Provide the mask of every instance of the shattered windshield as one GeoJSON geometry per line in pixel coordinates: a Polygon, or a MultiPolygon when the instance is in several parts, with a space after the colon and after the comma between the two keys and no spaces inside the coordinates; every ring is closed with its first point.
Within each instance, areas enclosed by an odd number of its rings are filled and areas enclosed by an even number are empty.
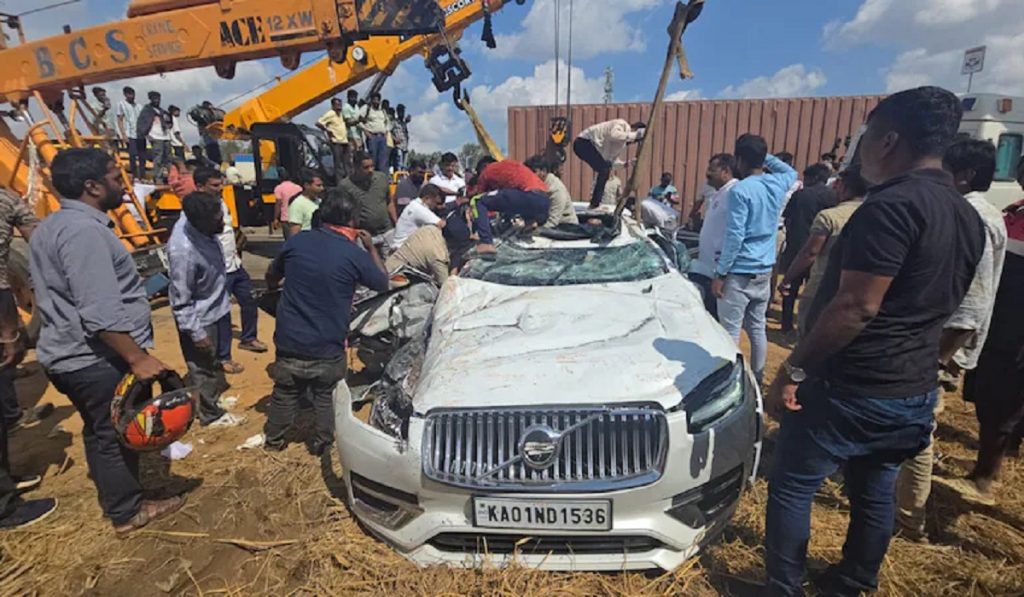
{"type": "Polygon", "coordinates": [[[642,280],[659,276],[667,271],[665,263],[657,249],[645,242],[636,242],[624,246],[575,248],[527,249],[508,243],[499,246],[494,258],[473,260],[463,272],[463,277],[512,286],[553,286],[608,283],[642,280]]]}

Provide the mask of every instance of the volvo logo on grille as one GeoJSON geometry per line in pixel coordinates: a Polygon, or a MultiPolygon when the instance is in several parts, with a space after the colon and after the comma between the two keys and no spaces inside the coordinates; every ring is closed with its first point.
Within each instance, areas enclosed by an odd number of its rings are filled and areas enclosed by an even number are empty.
{"type": "Polygon", "coordinates": [[[535,470],[542,470],[551,466],[557,455],[562,435],[546,425],[534,425],[527,428],[522,435],[519,442],[519,450],[523,460],[528,467],[535,470]]]}

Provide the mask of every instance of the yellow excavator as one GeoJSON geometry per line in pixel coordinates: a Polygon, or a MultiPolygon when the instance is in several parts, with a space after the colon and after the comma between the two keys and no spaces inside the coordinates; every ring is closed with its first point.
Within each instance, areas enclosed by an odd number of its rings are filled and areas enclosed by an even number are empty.
{"type": "MultiPolygon", "coordinates": [[[[276,93],[263,104],[267,120],[275,120],[302,105],[312,105],[316,88],[326,97],[352,82],[343,76],[357,77],[371,62],[367,48],[355,49],[379,38],[384,40],[374,59],[374,72],[393,70],[399,61],[425,48],[431,48],[428,58],[436,83],[458,90],[468,71],[448,37],[447,22],[454,15],[464,15],[462,29],[474,20],[485,19],[485,38],[490,30],[490,14],[507,3],[502,0],[456,0],[443,7],[436,1],[355,0],[131,0],[125,19],[74,31],[65,26],[64,33],[39,40],[27,40],[19,16],[0,12],[0,97],[0,187],[25,198],[42,218],[60,208],[59,199],[49,179],[49,165],[60,148],[98,146],[112,149],[111,140],[97,132],[90,120],[91,109],[85,104],[85,87],[124,78],[212,66],[220,77],[231,79],[239,61],[278,57],[285,69],[299,69],[303,52],[326,51],[327,57],[309,76],[322,78],[317,82],[300,76],[287,93],[310,96],[286,106],[276,93]]],[[[145,280],[164,269],[165,258],[157,239],[163,231],[151,225],[125,174],[126,204],[110,213],[117,232],[134,257],[145,280]]],[[[26,319],[32,313],[32,295],[24,257],[12,259],[12,280],[18,302],[26,319]]],[[[222,126],[239,128],[257,122],[251,110],[222,126]]]]}

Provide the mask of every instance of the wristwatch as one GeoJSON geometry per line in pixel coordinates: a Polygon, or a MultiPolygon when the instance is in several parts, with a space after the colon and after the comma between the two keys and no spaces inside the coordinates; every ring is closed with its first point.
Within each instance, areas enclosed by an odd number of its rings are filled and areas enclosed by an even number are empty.
{"type": "Polygon", "coordinates": [[[787,358],[782,365],[791,382],[798,384],[803,383],[807,378],[806,372],[802,369],[791,364],[787,358]]]}

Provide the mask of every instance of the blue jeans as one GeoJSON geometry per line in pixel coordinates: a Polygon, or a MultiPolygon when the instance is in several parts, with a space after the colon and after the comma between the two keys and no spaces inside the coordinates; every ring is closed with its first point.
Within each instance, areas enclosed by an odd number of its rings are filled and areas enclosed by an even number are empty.
{"type": "Polygon", "coordinates": [[[387,173],[389,164],[391,148],[387,147],[387,137],[383,134],[368,134],[366,147],[367,151],[374,160],[375,170],[387,173]]]}
{"type": "Polygon", "coordinates": [[[519,215],[528,223],[543,224],[547,219],[550,206],[550,199],[546,194],[538,192],[529,192],[512,189],[502,189],[482,196],[475,204],[474,228],[477,232],[481,243],[493,244],[493,236],[490,223],[489,212],[497,212],[503,215],[519,215]]]}
{"type": "Polygon", "coordinates": [[[770,298],[771,284],[771,275],[769,271],[761,274],[730,274],[725,278],[724,297],[717,300],[717,313],[719,322],[736,343],[739,344],[741,328],[746,331],[751,345],[751,368],[758,382],[762,382],[767,356],[766,313],[770,298]]]}
{"type": "Polygon", "coordinates": [[[803,410],[787,413],[778,436],[774,465],[769,481],[765,545],[768,593],[780,595],[800,595],[810,529],[811,507],[815,493],[827,477],[843,466],[851,511],[842,560],[837,567],[832,590],[841,595],[876,590],[879,571],[893,532],[895,509],[895,484],[900,464],[929,445],[938,391],[902,399],[884,399],[840,394],[830,389],[825,381],[812,378],[799,388],[798,398],[803,410]]]}
{"type": "MultiPolygon", "coordinates": [[[[235,297],[240,309],[241,323],[240,341],[245,342],[257,339],[258,309],[257,303],[253,296],[253,290],[251,278],[243,266],[237,270],[227,274],[226,283],[228,292],[235,297]]],[[[218,321],[218,333],[217,358],[222,362],[231,360],[232,332],[230,315],[218,321]]]]}

